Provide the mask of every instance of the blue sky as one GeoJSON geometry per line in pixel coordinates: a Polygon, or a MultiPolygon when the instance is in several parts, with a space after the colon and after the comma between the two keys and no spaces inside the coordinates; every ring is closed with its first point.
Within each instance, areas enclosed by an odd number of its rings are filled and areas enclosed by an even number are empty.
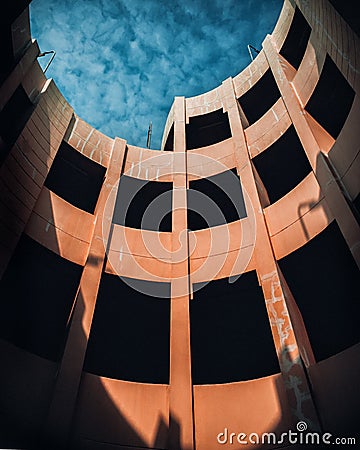
{"type": "MultiPolygon", "coordinates": [[[[283,0],[98,0],[32,0],[30,7],[32,36],[38,41],[41,51],[56,50],[56,56],[45,75],[53,78],[60,90],[79,116],[90,124],[110,137],[118,136],[127,140],[129,144],[145,147],[149,122],[153,123],[151,148],[159,149],[166,119],[175,95],[189,97],[200,94],[216,87],[225,79],[238,73],[250,63],[247,43],[259,48],[266,34],[272,32],[282,6],[283,0]]],[[[38,60],[44,68],[50,57],[45,56],[38,60]]]]}

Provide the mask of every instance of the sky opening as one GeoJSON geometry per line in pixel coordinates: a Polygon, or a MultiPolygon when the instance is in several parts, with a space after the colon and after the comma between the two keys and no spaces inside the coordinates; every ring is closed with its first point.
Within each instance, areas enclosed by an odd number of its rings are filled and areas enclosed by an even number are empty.
{"type": "MultiPolygon", "coordinates": [[[[283,4],[283,0],[130,0],[31,0],[30,9],[32,37],[37,39],[41,52],[56,50],[56,55],[45,75],[53,79],[78,116],[103,133],[113,138],[117,136],[127,140],[128,144],[146,148],[148,128],[151,120],[153,125],[151,148],[159,150],[167,116],[175,96],[191,97],[208,91],[216,87],[229,76],[235,76],[252,61],[246,45],[250,44],[259,50],[266,35],[272,32],[283,4]]],[[[44,68],[52,55],[39,58],[39,63],[44,68]]]]}

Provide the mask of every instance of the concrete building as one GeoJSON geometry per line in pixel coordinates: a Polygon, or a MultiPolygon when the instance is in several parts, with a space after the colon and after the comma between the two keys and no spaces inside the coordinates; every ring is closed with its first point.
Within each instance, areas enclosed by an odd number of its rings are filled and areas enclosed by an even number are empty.
{"type": "Polygon", "coordinates": [[[101,450],[130,449],[213,450],[224,448],[285,448],[292,442],[280,433],[308,431],[332,434],[330,439],[358,437],[360,360],[359,293],[360,128],[359,124],[360,74],[359,28],[348,2],[286,0],[273,33],[264,38],[261,51],[248,67],[213,90],[193,98],[176,97],[167,119],[161,152],[132,146],[122,139],[105,136],[76,115],[52,80],[46,78],[38,63],[39,47],[30,34],[28,0],[13,2],[1,19],[0,138],[0,249],[0,353],[1,357],[0,446],[4,448],[64,448],[101,450]],[[261,446],[262,433],[275,433],[276,444],[269,434],[261,446]]]}

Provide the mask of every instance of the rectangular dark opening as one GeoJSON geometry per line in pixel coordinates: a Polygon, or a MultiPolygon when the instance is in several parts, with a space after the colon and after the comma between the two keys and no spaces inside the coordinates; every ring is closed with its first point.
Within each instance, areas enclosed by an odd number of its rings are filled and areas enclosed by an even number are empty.
{"type": "Polygon", "coordinates": [[[305,107],[306,111],[335,139],[336,139],[344,125],[350,111],[355,95],[354,91],[340,71],[329,55],[327,55],[325,61],[319,80],[311,97],[305,107]]]}
{"type": "Polygon", "coordinates": [[[30,117],[35,107],[28,97],[23,87],[20,84],[0,113],[0,165],[2,164],[30,117]]]}
{"type": "Polygon", "coordinates": [[[186,149],[193,149],[212,145],[232,137],[227,111],[225,113],[220,109],[207,114],[191,117],[189,120],[189,124],[186,124],[186,149]]]}
{"type": "Polygon", "coordinates": [[[358,11],[358,7],[359,5],[358,0],[329,0],[330,2],[339,14],[358,36],[360,36],[360,23],[358,11]]]}
{"type": "Polygon", "coordinates": [[[0,333],[2,338],[11,342],[17,346],[40,356],[57,362],[61,357],[66,336],[66,326],[77,291],[82,271],[82,267],[59,256],[24,234],[20,240],[0,284],[0,333]]]}
{"type": "Polygon", "coordinates": [[[0,68],[0,84],[4,81],[9,73],[14,63],[13,47],[12,40],[11,26],[9,25],[5,26],[1,24],[0,37],[1,41],[0,52],[0,57],[2,62],[0,68]]]}
{"type": "Polygon", "coordinates": [[[54,160],[51,168],[44,184],[50,190],[65,200],[78,208],[93,214],[107,169],[82,154],[63,141],[54,160]]]}
{"type": "Polygon", "coordinates": [[[280,53],[297,71],[300,65],[306,50],[308,42],[311,32],[311,28],[307,21],[303,15],[300,11],[296,6],[294,15],[289,31],[285,40],[281,48],[280,53]]]}
{"type": "Polygon", "coordinates": [[[18,0],[15,2],[9,2],[6,8],[6,13],[4,10],[1,19],[2,25],[7,25],[11,26],[13,23],[29,4],[31,2],[28,0],[18,0]]]}
{"type": "Polygon", "coordinates": [[[281,95],[275,80],[270,69],[268,69],[255,84],[246,93],[241,96],[238,100],[250,125],[254,123],[259,119],[274,105],[281,95]]]}
{"type": "Polygon", "coordinates": [[[85,361],[85,370],[91,373],[116,379],[138,382],[161,384],[168,384],[169,380],[170,298],[170,283],[161,283],[131,279],[103,273],[101,281],[85,361]]]}
{"type": "Polygon", "coordinates": [[[164,148],[165,151],[173,151],[174,147],[174,124],[172,124],[171,128],[167,137],[166,142],[164,148]]]}
{"type": "Polygon", "coordinates": [[[137,229],[142,229],[165,232],[171,232],[172,228],[172,221],[171,217],[172,207],[172,182],[163,182],[143,180],[128,176],[122,175],[120,181],[113,219],[114,223],[137,229]]]}
{"type": "Polygon", "coordinates": [[[256,272],[252,271],[243,274],[232,284],[227,278],[211,281],[203,287],[203,283],[194,284],[194,297],[190,304],[192,370],[193,384],[204,384],[225,383],[255,379],[280,372],[278,361],[272,337],[270,325],[261,288],[258,283],[256,272]]]}
{"type": "Polygon", "coordinates": [[[359,342],[360,338],[360,332],[359,321],[360,317],[359,286],[359,272],[355,262],[336,222],[334,220],[326,229],[301,248],[278,261],[282,271],[302,314],[315,356],[318,361],[325,359],[359,342]]]}
{"type": "Polygon", "coordinates": [[[7,76],[13,68],[16,62],[14,56],[12,38],[12,24],[28,5],[31,0],[18,0],[14,2],[7,2],[5,6],[4,1],[0,19],[0,58],[1,62],[0,69],[0,85],[5,80],[7,76]]]}
{"type": "Polygon", "coordinates": [[[285,133],[267,149],[259,154],[252,160],[259,175],[267,191],[271,203],[275,202],[289,192],[303,180],[311,171],[311,167],[301,143],[293,125],[291,125],[285,133]]]}
{"type": "Polygon", "coordinates": [[[188,210],[188,228],[194,231],[200,229],[212,227],[235,221],[246,217],[247,215],[240,181],[235,168],[206,178],[190,181],[187,194],[188,210]]]}

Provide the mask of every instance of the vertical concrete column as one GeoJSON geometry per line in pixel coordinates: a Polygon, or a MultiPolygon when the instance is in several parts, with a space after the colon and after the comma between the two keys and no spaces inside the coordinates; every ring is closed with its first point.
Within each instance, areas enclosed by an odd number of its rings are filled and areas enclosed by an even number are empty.
{"type": "Polygon", "coordinates": [[[318,143],[314,136],[306,118],[307,112],[303,109],[298,100],[291,84],[287,78],[285,72],[286,67],[288,64],[277,51],[271,36],[269,34],[263,42],[263,48],[271,70],[275,79],[292,122],[301,142],[322,191],[355,260],[360,269],[360,228],[346,199],[339,184],[334,176],[318,143]]]}
{"type": "MultiPolygon", "coordinates": [[[[290,317],[290,312],[285,298],[285,294],[271,244],[262,209],[242,124],[239,106],[235,94],[232,79],[230,78],[223,82],[223,105],[228,114],[232,134],[234,141],[234,150],[238,174],[240,178],[245,197],[246,208],[253,208],[256,220],[256,241],[254,250],[258,277],[261,284],[265,300],[275,346],[288,397],[289,404],[292,411],[292,419],[294,424],[301,420],[306,421],[310,428],[314,430],[319,429],[318,419],[310,393],[309,388],[300,357],[299,345],[294,330],[294,325],[298,325],[300,330],[303,324],[298,316],[290,317]]],[[[308,349],[308,353],[312,354],[309,343],[305,338],[300,347],[308,349]]]]}
{"type": "Polygon", "coordinates": [[[120,175],[125,153],[126,141],[116,138],[113,147],[105,180],[101,189],[95,212],[95,219],[93,235],[89,247],[88,257],[84,267],[77,295],[75,301],[68,336],[59,369],[53,396],[44,430],[45,438],[62,445],[67,443],[69,439],[71,426],[81,379],[82,370],[94,312],[101,277],[106,257],[106,247],[110,235],[112,215],[107,213],[114,210],[116,195],[109,196],[120,175]],[[112,202],[111,206],[106,202],[112,202]]]}
{"type": "Polygon", "coordinates": [[[171,299],[170,348],[170,412],[169,450],[190,450],[194,448],[193,435],[192,381],[191,372],[189,299],[189,268],[188,259],[189,255],[187,225],[187,169],[185,131],[185,98],[176,96],[174,104],[174,140],[173,195],[172,234],[172,274],[171,299]]]}

